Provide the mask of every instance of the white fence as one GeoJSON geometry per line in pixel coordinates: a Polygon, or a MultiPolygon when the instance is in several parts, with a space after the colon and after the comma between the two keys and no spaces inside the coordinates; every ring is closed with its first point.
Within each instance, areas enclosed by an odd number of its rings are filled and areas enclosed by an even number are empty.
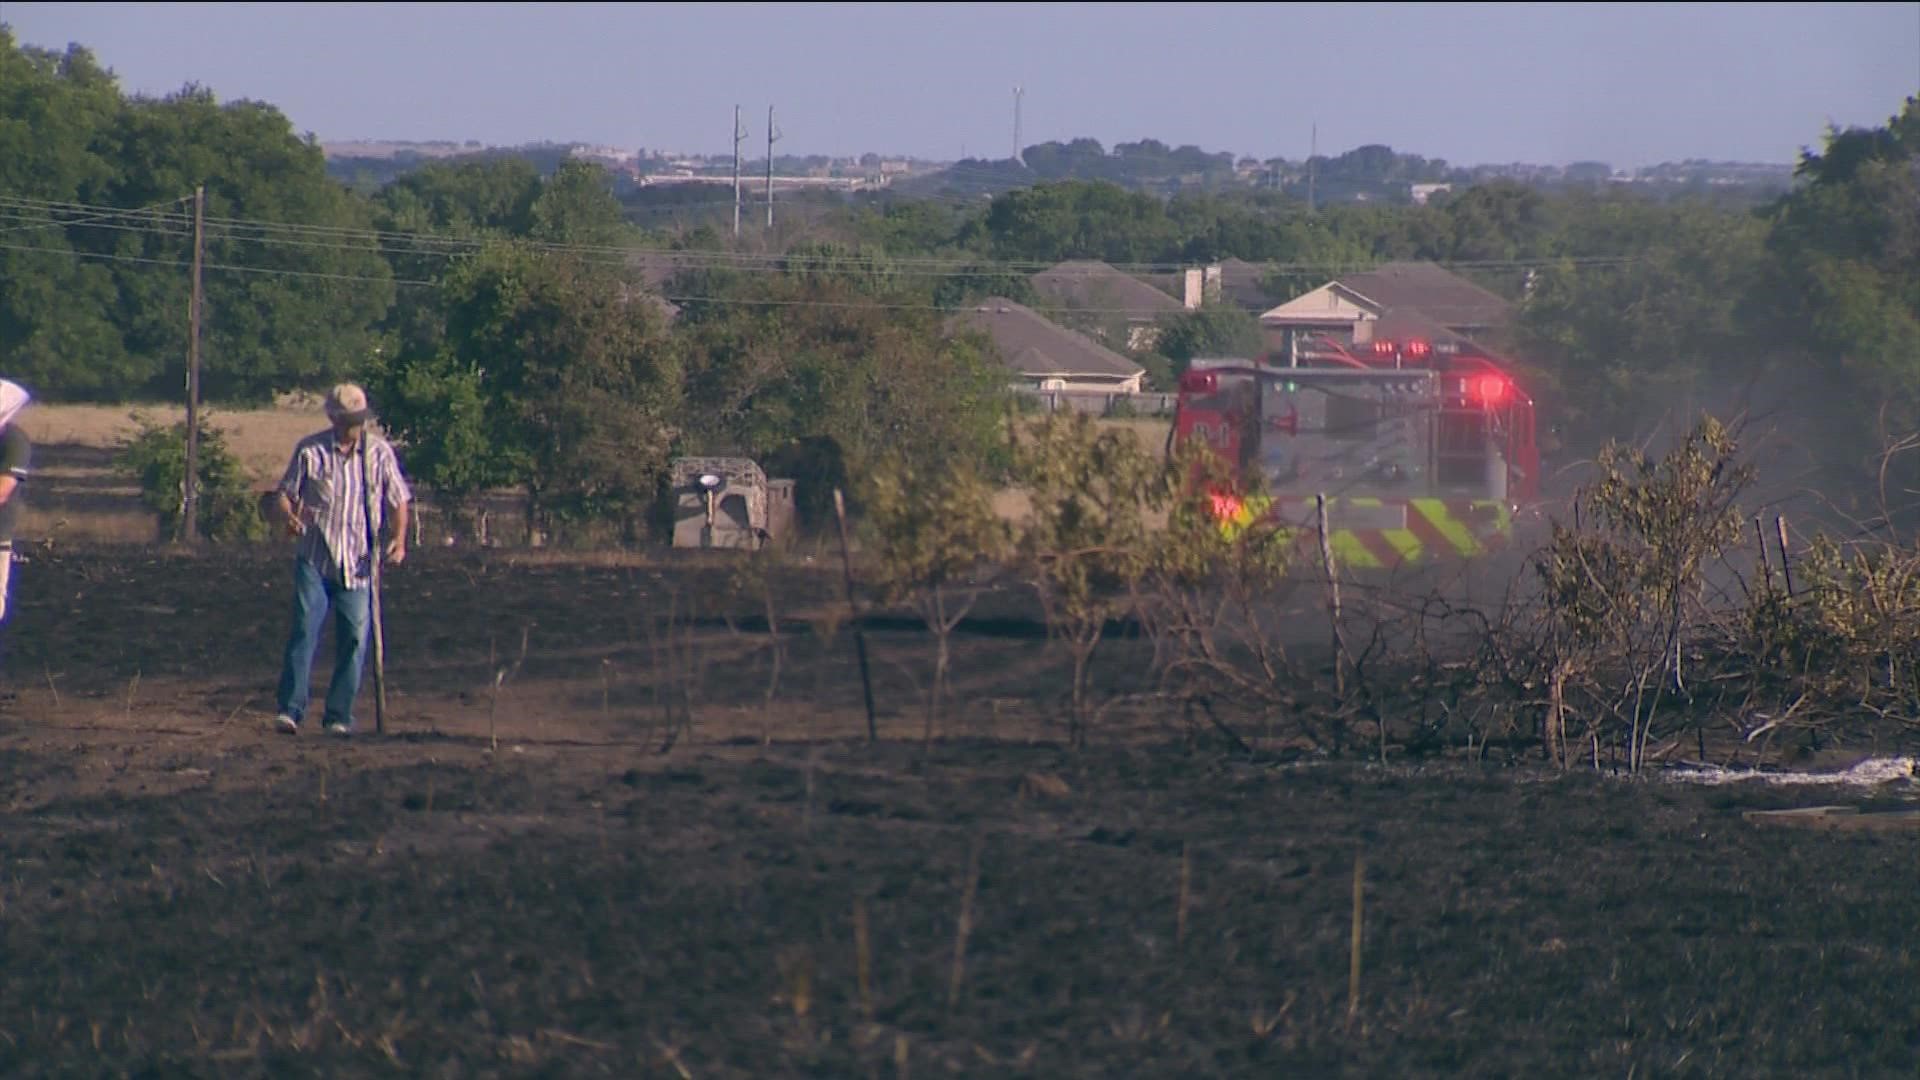
{"type": "Polygon", "coordinates": [[[1126,416],[1149,417],[1170,417],[1174,414],[1177,395],[1170,393],[1151,393],[1131,394],[1090,391],[1059,391],[1022,387],[1017,390],[1022,397],[1037,402],[1046,413],[1070,410],[1106,417],[1126,416]]]}

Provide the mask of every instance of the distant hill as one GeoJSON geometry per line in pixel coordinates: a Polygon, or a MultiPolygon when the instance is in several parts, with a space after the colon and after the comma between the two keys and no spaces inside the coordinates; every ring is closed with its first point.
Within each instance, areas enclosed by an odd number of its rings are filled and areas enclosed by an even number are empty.
{"type": "MultiPolygon", "coordinates": [[[[1547,190],[1625,186],[1657,198],[1706,195],[1737,202],[1760,202],[1786,193],[1793,183],[1793,164],[1687,160],[1628,171],[1590,160],[1555,166],[1520,163],[1461,166],[1372,144],[1304,161],[1244,157],[1187,146],[1172,147],[1152,139],[1106,147],[1092,138],[1034,144],[1017,159],[966,159],[955,162],[884,161],[872,153],[857,159],[781,155],[775,162],[782,175],[885,175],[895,197],[984,197],[1055,180],[1097,180],[1160,195],[1209,190],[1270,189],[1323,205],[1358,202],[1398,204],[1422,202],[1438,192],[1504,179],[1547,190]]],[[[509,147],[486,146],[477,142],[364,140],[324,143],[329,175],[357,189],[370,192],[429,162],[521,158],[550,175],[576,146],[550,142],[509,147]]],[[[619,169],[623,189],[636,173],[726,174],[732,160],[722,155],[666,156],[629,151],[619,169]]],[[[762,159],[743,171],[756,176],[765,168],[762,159]]]]}

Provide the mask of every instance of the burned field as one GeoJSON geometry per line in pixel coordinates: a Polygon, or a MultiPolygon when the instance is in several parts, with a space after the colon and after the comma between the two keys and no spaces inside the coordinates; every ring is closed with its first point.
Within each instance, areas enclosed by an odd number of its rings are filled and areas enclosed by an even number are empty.
{"type": "MultiPolygon", "coordinates": [[[[835,567],[799,567],[769,594],[740,589],[720,563],[585,566],[422,553],[389,579],[390,705],[387,736],[340,743],[264,732],[288,599],[283,552],[192,557],[108,550],[37,554],[21,569],[0,722],[0,1073],[31,1076],[85,1073],[777,1076],[1016,1075],[1911,1075],[1920,1056],[1919,853],[1914,832],[1813,832],[1755,827],[1740,811],[1823,802],[1912,806],[1911,783],[1876,793],[1679,784],[1546,769],[1527,757],[1403,762],[1247,760],[1170,715],[1118,710],[1095,724],[1086,750],[1064,746],[1061,663],[1016,595],[992,599],[955,639],[955,704],[925,738],[926,640],[904,619],[877,619],[868,631],[882,739],[870,745],[851,629],[837,622],[835,567]],[[1356,862],[1362,865],[1358,996],[1350,997],[1356,862]]],[[[1115,640],[1094,664],[1103,689],[1127,690],[1146,643],[1115,640]]]]}

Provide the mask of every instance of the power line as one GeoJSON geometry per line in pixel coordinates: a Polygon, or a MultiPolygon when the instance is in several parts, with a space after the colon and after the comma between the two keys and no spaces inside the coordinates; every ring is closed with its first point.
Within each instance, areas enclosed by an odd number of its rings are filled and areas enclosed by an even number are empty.
{"type": "MultiPolygon", "coordinates": [[[[351,282],[382,283],[411,286],[438,287],[442,284],[435,281],[338,274],[277,268],[226,264],[204,263],[204,270],[351,282]]],[[[191,269],[191,262],[138,256],[67,249],[55,249],[22,245],[0,244],[0,249],[103,261],[150,265],[179,269],[191,269]]]]}
{"type": "Polygon", "coordinates": [[[0,229],[0,234],[48,228],[72,226],[110,219],[148,214],[160,207],[178,205],[183,199],[173,199],[157,203],[150,207],[131,210],[103,210],[93,211],[75,221],[48,221],[0,229]]]}

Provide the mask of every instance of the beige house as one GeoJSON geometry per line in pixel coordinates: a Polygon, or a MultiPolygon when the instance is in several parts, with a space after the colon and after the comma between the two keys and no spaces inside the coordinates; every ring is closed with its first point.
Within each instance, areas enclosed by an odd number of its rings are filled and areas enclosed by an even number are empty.
{"type": "Polygon", "coordinates": [[[1007,299],[994,296],[952,317],[947,325],[950,332],[969,330],[983,332],[1010,368],[1015,385],[1026,389],[1069,393],[1138,394],[1144,389],[1145,370],[1138,364],[1082,334],[1055,323],[1031,309],[1007,299]]]}
{"type": "Polygon", "coordinates": [[[1391,263],[1371,271],[1345,276],[1261,313],[1260,322],[1270,351],[1293,356],[1303,341],[1324,336],[1346,345],[1364,345],[1373,341],[1378,322],[1391,313],[1422,319],[1465,341],[1481,342],[1498,337],[1512,321],[1514,307],[1505,299],[1433,263],[1391,263]]]}

